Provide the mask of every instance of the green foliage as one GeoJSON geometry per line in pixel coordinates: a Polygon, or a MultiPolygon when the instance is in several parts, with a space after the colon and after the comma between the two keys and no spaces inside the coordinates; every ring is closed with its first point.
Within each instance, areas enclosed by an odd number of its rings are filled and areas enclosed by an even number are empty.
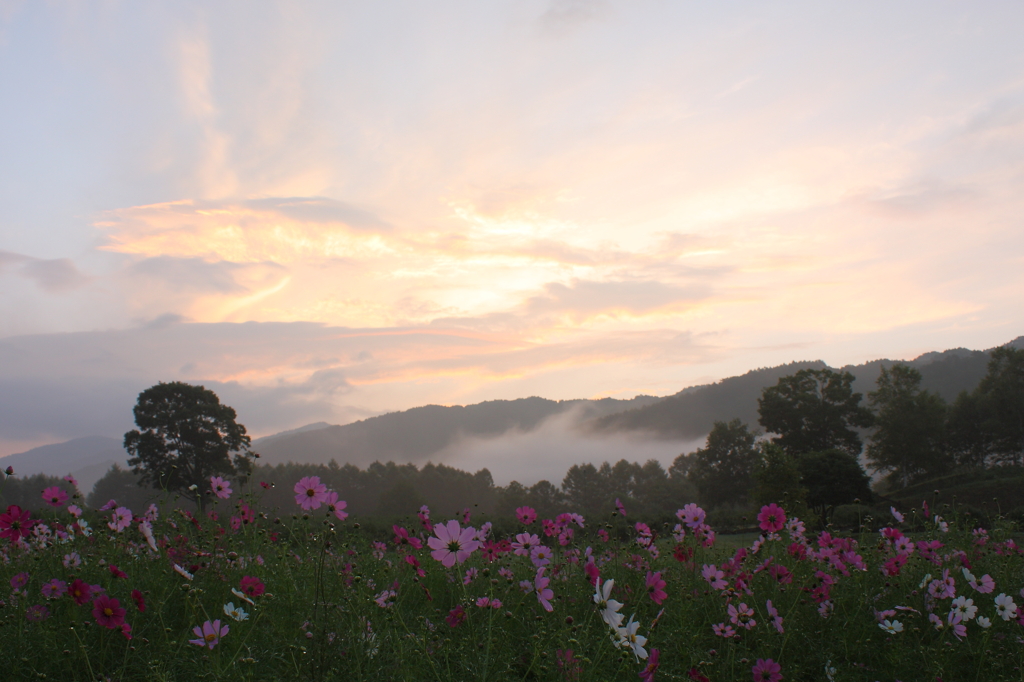
{"type": "Polygon", "coordinates": [[[614,508],[614,500],[619,499],[631,513],[653,516],[668,515],[696,497],[693,486],[683,478],[672,478],[656,460],[651,459],[642,465],[621,460],[613,466],[606,462],[599,467],[589,464],[575,465],[569,469],[562,483],[562,488],[569,506],[585,515],[606,514],[614,508]]]}
{"type": "Polygon", "coordinates": [[[61,488],[71,497],[80,495],[75,487],[60,477],[38,474],[23,478],[16,475],[9,476],[0,473],[0,509],[1,511],[11,504],[33,511],[52,508],[42,499],[41,494],[44,489],[55,486],[61,488]]]}
{"type": "Polygon", "coordinates": [[[860,405],[862,395],[852,391],[853,375],[848,372],[838,373],[828,369],[816,370],[806,369],[780,379],[776,386],[765,388],[759,401],[759,423],[768,431],[778,435],[771,440],[793,455],[838,448],[855,455],[861,451],[861,439],[854,427],[866,427],[872,424],[872,413],[860,405]]]}
{"type": "Polygon", "coordinates": [[[798,457],[798,464],[801,474],[801,483],[807,490],[806,500],[809,507],[817,513],[822,524],[826,526],[836,506],[870,501],[873,497],[869,484],[869,478],[855,456],[837,448],[820,452],[806,453],[798,457]]]}
{"type": "MultiPolygon", "coordinates": [[[[127,507],[134,510],[144,510],[151,504],[164,496],[163,491],[153,489],[143,485],[139,475],[114,463],[103,477],[98,480],[86,499],[88,506],[94,508],[101,507],[111,500],[116,500],[118,505],[127,507]]],[[[191,508],[190,504],[180,505],[191,508]]]]}
{"type": "Polygon", "coordinates": [[[1003,346],[992,351],[987,374],[979,385],[976,392],[984,418],[984,428],[997,462],[1024,464],[1024,350],[1003,346]]]}
{"type": "Polygon", "coordinates": [[[689,481],[696,487],[701,504],[710,507],[726,505],[744,506],[748,503],[753,484],[753,478],[760,456],[755,444],[756,436],[738,418],[728,422],[716,422],[706,441],[706,446],[688,455],[681,455],[672,466],[675,471],[685,471],[689,481]]]}
{"type": "Polygon", "coordinates": [[[947,418],[944,427],[947,451],[956,466],[968,468],[983,468],[993,452],[993,445],[986,431],[984,422],[985,416],[981,400],[977,394],[962,391],[947,411],[947,418]]]}
{"type": "Polygon", "coordinates": [[[769,442],[759,442],[761,456],[754,474],[755,485],[752,496],[758,506],[776,503],[783,507],[792,515],[805,516],[807,489],[801,484],[801,473],[796,459],[787,454],[780,446],[769,442]]]}
{"type": "Polygon", "coordinates": [[[215,393],[204,388],[180,382],[160,383],[139,394],[134,413],[137,429],[125,433],[124,446],[131,456],[128,462],[144,483],[152,487],[180,491],[203,508],[210,477],[215,475],[234,476],[247,474],[250,466],[246,457],[250,440],[244,426],[236,423],[236,413],[231,407],[221,404],[215,393]],[[231,452],[237,453],[232,461],[231,452]]]}
{"type": "Polygon", "coordinates": [[[902,364],[896,364],[889,368],[883,367],[877,383],[877,389],[869,394],[870,403],[875,411],[874,430],[867,448],[867,457],[878,470],[891,473],[892,480],[899,481],[903,487],[922,479],[941,474],[951,466],[952,462],[944,446],[944,428],[947,409],[944,401],[937,394],[920,390],[921,376],[919,371],[902,364]]]}

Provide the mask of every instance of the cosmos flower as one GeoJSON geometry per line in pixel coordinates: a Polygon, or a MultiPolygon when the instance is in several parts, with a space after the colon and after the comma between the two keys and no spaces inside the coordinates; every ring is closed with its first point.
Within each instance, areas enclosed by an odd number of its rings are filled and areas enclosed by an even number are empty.
{"type": "Polygon", "coordinates": [[[101,625],[110,629],[114,629],[118,628],[123,624],[126,611],[121,606],[117,599],[105,595],[101,595],[93,601],[93,608],[92,613],[97,622],[101,625]]]}
{"type": "Polygon", "coordinates": [[[11,544],[15,544],[23,537],[27,536],[29,531],[34,524],[30,517],[30,512],[27,510],[23,510],[17,505],[10,505],[5,513],[0,514],[0,538],[7,538],[11,544]]]}
{"type": "Polygon", "coordinates": [[[637,660],[644,660],[648,658],[648,652],[643,648],[647,641],[647,638],[638,634],[640,624],[631,616],[627,624],[617,629],[617,633],[620,645],[630,648],[634,654],[637,660]]]}
{"type": "Polygon", "coordinates": [[[52,579],[46,583],[45,582],[41,588],[41,592],[46,599],[55,599],[60,597],[67,593],[68,587],[66,583],[58,579],[52,579]]]}
{"type": "Polygon", "coordinates": [[[42,490],[42,499],[49,505],[53,507],[61,507],[69,498],[66,492],[58,486],[52,486],[42,490]]]}
{"type": "Polygon", "coordinates": [[[600,610],[602,618],[610,627],[615,628],[619,627],[622,623],[623,615],[618,613],[623,604],[610,598],[611,593],[614,587],[614,579],[609,579],[604,582],[603,586],[598,586],[595,594],[593,598],[595,603],[600,610]]]}
{"type": "Polygon", "coordinates": [[[80,579],[76,579],[69,587],[69,594],[78,605],[84,605],[89,601],[92,594],[92,587],[80,579]]]}
{"type": "Polygon", "coordinates": [[[761,530],[771,533],[780,531],[785,527],[786,517],[784,510],[773,503],[770,504],[762,507],[757,517],[759,522],[759,526],[761,530]]]}
{"type": "Polygon", "coordinates": [[[554,597],[553,592],[548,586],[550,582],[550,578],[544,577],[543,573],[547,569],[541,566],[537,571],[534,582],[534,586],[538,600],[544,609],[549,612],[553,611],[553,607],[549,601],[554,597]]]}
{"type": "Polygon", "coordinates": [[[639,675],[641,682],[652,682],[659,665],[660,650],[652,648],[646,665],[644,669],[640,671],[639,675]]]}
{"type": "Polygon", "coordinates": [[[340,520],[345,520],[349,514],[344,510],[347,506],[347,502],[343,500],[339,500],[337,492],[329,491],[325,493],[323,502],[328,507],[328,511],[332,513],[340,520]]]}
{"type": "Polygon", "coordinates": [[[222,626],[219,619],[212,622],[208,620],[200,627],[198,626],[192,630],[198,639],[189,640],[189,642],[198,646],[205,646],[212,650],[219,642],[221,638],[228,634],[229,628],[226,624],[222,626]]]}
{"type": "Polygon", "coordinates": [[[706,515],[705,511],[695,504],[691,503],[686,505],[676,513],[677,518],[692,529],[696,529],[703,524],[706,515]]]}
{"type": "Polygon", "coordinates": [[[132,523],[132,514],[131,510],[125,507],[117,507],[111,516],[111,520],[107,524],[110,529],[120,533],[132,523]]]}
{"type": "Polygon", "coordinates": [[[1000,593],[995,599],[995,602],[997,613],[1002,617],[1004,621],[1008,621],[1017,613],[1017,607],[1012,598],[1004,593],[1000,593]]]}
{"type": "Polygon", "coordinates": [[[444,524],[439,524],[433,527],[437,537],[428,538],[428,546],[432,549],[431,556],[442,563],[446,567],[451,567],[457,562],[462,564],[481,544],[476,538],[476,529],[469,527],[461,530],[458,521],[451,520],[444,524]]]}
{"type": "Polygon", "coordinates": [[[661,572],[653,572],[648,571],[646,578],[646,585],[649,595],[654,602],[660,605],[664,600],[668,596],[664,589],[667,583],[661,576],[661,572]]]}
{"type": "Polygon", "coordinates": [[[777,682],[784,678],[781,674],[781,666],[771,659],[758,659],[752,669],[753,678],[754,682],[777,682]]]}
{"type": "Polygon", "coordinates": [[[248,613],[239,607],[235,607],[234,602],[228,602],[223,607],[224,613],[228,616],[237,621],[245,621],[248,617],[248,613]]]}
{"type": "Polygon", "coordinates": [[[519,521],[527,525],[533,523],[537,517],[536,511],[531,507],[523,506],[525,507],[520,507],[515,510],[516,516],[519,521]]]}
{"type": "Polygon", "coordinates": [[[902,624],[899,620],[892,620],[886,619],[881,623],[879,623],[879,627],[890,634],[895,634],[903,631],[904,628],[902,624]]]}
{"type": "Polygon", "coordinates": [[[210,484],[211,490],[219,499],[228,499],[233,492],[229,482],[221,477],[215,476],[210,476],[210,484]]]}
{"type": "Polygon", "coordinates": [[[300,479],[295,485],[293,489],[296,494],[295,501],[306,511],[318,509],[327,498],[326,492],[327,490],[326,485],[321,483],[319,477],[315,476],[308,476],[300,479]]]}

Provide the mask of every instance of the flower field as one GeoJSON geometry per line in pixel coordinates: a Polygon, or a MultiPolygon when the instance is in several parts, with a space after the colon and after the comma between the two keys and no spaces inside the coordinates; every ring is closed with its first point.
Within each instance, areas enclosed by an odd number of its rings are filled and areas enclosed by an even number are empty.
{"type": "Polygon", "coordinates": [[[210,479],[210,506],[201,514],[165,506],[131,511],[112,500],[101,509],[82,511],[60,486],[41,491],[50,511],[34,514],[11,505],[0,516],[0,579],[5,591],[0,608],[0,646],[6,679],[101,680],[672,680],[750,681],[807,680],[1018,680],[1024,656],[1024,559],[1007,522],[980,529],[953,508],[896,510],[883,522],[867,520],[853,537],[826,530],[812,532],[773,503],[756,516],[761,535],[717,537],[704,510],[691,503],[680,508],[675,523],[649,527],[620,504],[601,519],[566,513],[545,520],[525,506],[511,519],[481,519],[468,510],[442,516],[424,507],[418,515],[386,524],[359,516],[313,475],[286,484],[295,491],[294,508],[261,509],[261,487],[236,492],[225,478],[210,479]]]}

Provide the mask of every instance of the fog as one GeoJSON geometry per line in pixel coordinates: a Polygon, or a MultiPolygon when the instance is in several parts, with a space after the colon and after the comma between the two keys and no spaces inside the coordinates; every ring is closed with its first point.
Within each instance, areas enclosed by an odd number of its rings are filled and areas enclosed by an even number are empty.
{"type": "Polygon", "coordinates": [[[578,417],[575,410],[548,419],[540,427],[528,432],[516,431],[494,438],[465,437],[431,457],[432,461],[472,472],[487,468],[491,473],[497,486],[503,486],[514,480],[528,487],[543,479],[559,486],[569,468],[574,464],[593,463],[596,467],[605,461],[613,463],[622,459],[643,463],[649,459],[656,459],[667,469],[679,454],[691,452],[704,445],[707,436],[691,440],[661,440],[634,434],[594,434],[577,429],[578,417]]]}

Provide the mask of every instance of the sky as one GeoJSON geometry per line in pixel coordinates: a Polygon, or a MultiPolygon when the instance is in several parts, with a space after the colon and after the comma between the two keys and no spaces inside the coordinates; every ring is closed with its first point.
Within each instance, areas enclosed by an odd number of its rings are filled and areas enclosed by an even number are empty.
{"type": "Polygon", "coordinates": [[[536,395],[553,399],[664,395],[760,367],[817,358],[836,366],[956,347],[988,349],[1024,334],[1024,53],[1019,47],[1024,5],[1010,2],[791,3],[543,0],[478,2],[0,2],[0,455],[79,436],[124,434],[137,393],[159,381],[185,381],[213,388],[257,437],[318,420],[338,423],[430,403],[449,405],[536,395]]]}

